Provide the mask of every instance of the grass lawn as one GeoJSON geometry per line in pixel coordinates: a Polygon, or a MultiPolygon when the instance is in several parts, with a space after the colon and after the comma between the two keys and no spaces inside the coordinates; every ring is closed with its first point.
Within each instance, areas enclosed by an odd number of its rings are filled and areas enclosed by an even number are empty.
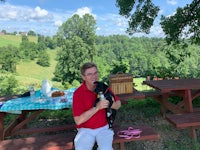
{"type": "MultiPolygon", "coordinates": [[[[17,65],[17,68],[16,79],[19,81],[20,85],[23,85],[28,87],[29,85],[33,84],[37,87],[40,87],[41,85],[42,80],[47,79],[50,81],[51,81],[54,76],[53,73],[55,69],[56,63],[57,63],[55,59],[57,51],[58,50],[48,50],[47,53],[49,54],[50,58],[50,66],[48,67],[43,67],[37,64],[36,63],[36,59],[35,61],[21,62],[17,65]]],[[[52,82],[54,86],[61,86],[61,84],[56,82],[52,82]]]]}
{"type": "MultiPolygon", "coordinates": [[[[12,35],[0,35],[0,47],[7,46],[8,45],[12,45],[18,47],[19,47],[21,42],[21,36],[19,35],[20,36],[12,35]]],[[[37,42],[37,37],[32,36],[28,36],[28,40],[32,42],[36,42],[35,43],[37,42]]]]}

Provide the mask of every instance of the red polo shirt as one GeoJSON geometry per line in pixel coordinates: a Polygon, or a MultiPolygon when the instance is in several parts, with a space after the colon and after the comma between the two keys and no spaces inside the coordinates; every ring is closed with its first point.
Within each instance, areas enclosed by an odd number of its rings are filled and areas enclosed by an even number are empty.
{"type": "MultiPolygon", "coordinates": [[[[72,106],[73,116],[79,116],[84,112],[94,107],[94,104],[97,97],[97,95],[96,93],[91,91],[87,89],[85,82],[74,92],[73,99],[73,104],[72,106]]],[[[101,127],[102,127],[108,124],[107,120],[106,119],[106,109],[102,109],[96,113],[87,121],[86,122],[76,126],[78,128],[88,128],[95,129],[101,127]]],[[[114,99],[115,100],[119,100],[119,98],[115,96],[114,99]]]]}

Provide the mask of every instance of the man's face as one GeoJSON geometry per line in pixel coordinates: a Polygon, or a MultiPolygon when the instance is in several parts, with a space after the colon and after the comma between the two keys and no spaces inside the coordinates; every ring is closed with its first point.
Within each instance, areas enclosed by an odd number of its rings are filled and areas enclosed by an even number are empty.
{"type": "Polygon", "coordinates": [[[82,75],[82,79],[86,82],[86,84],[90,86],[94,86],[94,82],[97,81],[98,81],[98,71],[96,67],[91,67],[93,68],[90,68],[86,70],[84,75],[82,75]]]}

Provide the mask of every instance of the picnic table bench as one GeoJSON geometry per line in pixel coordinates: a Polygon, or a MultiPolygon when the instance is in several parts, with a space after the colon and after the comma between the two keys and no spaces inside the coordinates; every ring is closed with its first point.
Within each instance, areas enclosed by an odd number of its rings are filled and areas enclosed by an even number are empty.
{"type": "Polygon", "coordinates": [[[141,92],[134,88],[133,87],[133,92],[132,93],[122,94],[117,94],[117,95],[121,101],[122,104],[127,104],[130,99],[145,99],[145,95],[141,92]]]}
{"type": "Polygon", "coordinates": [[[198,112],[192,112],[192,113],[176,114],[170,114],[166,115],[166,119],[175,127],[178,129],[185,129],[183,128],[192,129],[187,131],[189,131],[189,135],[193,138],[195,139],[193,140],[197,140],[197,135],[195,130],[199,128],[200,126],[200,113],[198,112]]]}
{"type": "Polygon", "coordinates": [[[161,105],[161,111],[169,122],[173,124],[176,128],[188,128],[189,134],[195,141],[197,138],[196,129],[200,127],[200,114],[195,111],[199,109],[194,108],[193,104],[193,100],[200,96],[200,78],[187,78],[189,79],[169,80],[160,80],[156,81],[150,80],[152,81],[143,81],[143,83],[153,88],[161,93],[161,96],[156,99],[161,105]],[[178,96],[182,97],[181,101],[177,102],[179,103],[174,103],[169,100],[169,98],[171,95],[171,93],[178,96]],[[174,114],[166,114],[167,110],[172,111],[170,112],[174,114]]]}
{"type": "MultiPolygon", "coordinates": [[[[73,141],[76,134],[76,130],[72,130],[72,132],[66,133],[61,133],[53,135],[39,136],[23,138],[5,140],[0,142],[0,149],[3,150],[51,150],[70,150],[74,149],[74,146],[73,141]]],[[[142,132],[139,138],[134,138],[128,139],[122,138],[117,135],[118,132],[122,130],[127,129],[127,127],[118,127],[114,128],[115,136],[114,135],[113,145],[115,150],[119,144],[120,150],[124,150],[125,148],[125,143],[134,141],[149,140],[158,140],[158,134],[151,127],[147,126],[133,126],[131,127],[136,128],[142,130],[142,132]]]]}

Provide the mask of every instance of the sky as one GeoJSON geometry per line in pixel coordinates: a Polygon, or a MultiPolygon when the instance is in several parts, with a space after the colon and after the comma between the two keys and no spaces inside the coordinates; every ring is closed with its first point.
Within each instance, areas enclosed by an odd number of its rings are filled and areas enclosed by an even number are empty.
{"type": "MultiPolygon", "coordinates": [[[[119,15],[119,9],[116,5],[116,0],[5,0],[5,2],[0,2],[0,31],[5,30],[8,32],[15,32],[13,31],[22,32],[27,32],[31,30],[38,34],[48,36],[52,36],[56,34],[60,26],[75,14],[82,16],[87,13],[91,14],[95,18],[97,27],[96,34],[105,36],[118,34],[121,35],[127,35],[126,30],[128,26],[128,20],[124,17],[119,15]]],[[[159,15],[150,31],[150,34],[146,35],[147,34],[137,33],[132,36],[162,37],[165,35],[164,34],[159,24],[160,19],[159,18],[160,15],[168,16],[173,15],[178,7],[183,7],[192,2],[192,0],[153,0],[154,4],[160,7],[159,15]]]]}

